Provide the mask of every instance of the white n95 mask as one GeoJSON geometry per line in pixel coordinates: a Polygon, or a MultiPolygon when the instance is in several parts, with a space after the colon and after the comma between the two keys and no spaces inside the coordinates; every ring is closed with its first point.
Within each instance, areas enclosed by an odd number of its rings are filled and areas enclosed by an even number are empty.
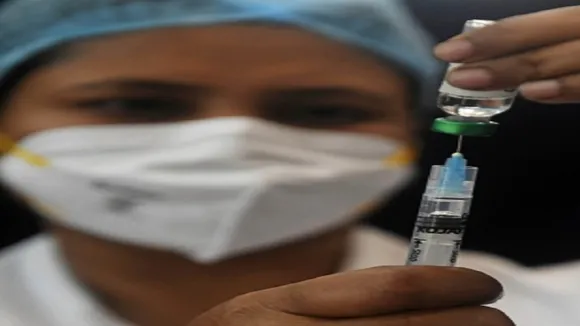
{"type": "Polygon", "coordinates": [[[156,125],[117,125],[72,127],[38,133],[25,139],[0,160],[0,176],[5,183],[30,201],[32,205],[51,220],[90,234],[120,242],[178,252],[196,261],[208,263],[235,255],[262,249],[341,226],[357,217],[357,208],[380,199],[405,183],[412,171],[403,148],[392,141],[376,137],[334,132],[324,132],[288,127],[248,118],[235,117],[156,125]]]}

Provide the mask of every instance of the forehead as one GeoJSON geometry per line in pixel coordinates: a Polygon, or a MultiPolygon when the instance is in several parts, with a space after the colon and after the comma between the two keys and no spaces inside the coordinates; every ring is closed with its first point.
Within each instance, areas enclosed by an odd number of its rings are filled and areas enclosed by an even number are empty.
{"type": "Polygon", "coordinates": [[[371,88],[382,91],[399,88],[401,83],[400,77],[385,64],[373,56],[355,48],[330,40],[316,34],[290,27],[278,26],[237,25],[232,26],[198,27],[185,27],[149,30],[97,38],[77,43],[71,48],[70,55],[44,70],[44,76],[50,76],[51,83],[69,84],[88,83],[99,80],[121,78],[139,78],[190,81],[193,76],[206,84],[242,84],[248,86],[262,86],[278,82],[286,84],[327,84],[371,88]]]}

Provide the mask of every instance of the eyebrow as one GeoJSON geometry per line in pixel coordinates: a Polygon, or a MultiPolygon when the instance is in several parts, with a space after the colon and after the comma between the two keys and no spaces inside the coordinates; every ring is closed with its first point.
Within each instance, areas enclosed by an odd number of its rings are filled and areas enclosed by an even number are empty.
{"type": "Polygon", "coordinates": [[[201,92],[208,91],[208,87],[198,85],[164,81],[140,79],[115,79],[113,80],[107,80],[91,83],[83,84],[74,88],[81,90],[106,90],[111,89],[123,91],[142,92],[161,92],[166,93],[201,92]]]}
{"type": "MultiPolygon", "coordinates": [[[[344,86],[292,86],[268,89],[266,93],[275,94],[273,98],[295,98],[303,100],[319,100],[333,98],[359,100],[380,105],[391,101],[391,94],[365,90],[360,88],[344,86]]],[[[108,90],[112,89],[120,91],[137,92],[178,93],[188,92],[189,93],[206,93],[210,91],[211,87],[194,84],[142,79],[113,79],[83,84],[75,88],[79,90],[108,90]]]]}
{"type": "Polygon", "coordinates": [[[306,100],[317,100],[333,98],[359,100],[379,104],[383,104],[391,100],[391,96],[387,92],[381,93],[354,88],[338,86],[336,87],[319,87],[314,86],[310,87],[297,87],[273,90],[277,97],[287,97],[298,98],[306,100]]]}

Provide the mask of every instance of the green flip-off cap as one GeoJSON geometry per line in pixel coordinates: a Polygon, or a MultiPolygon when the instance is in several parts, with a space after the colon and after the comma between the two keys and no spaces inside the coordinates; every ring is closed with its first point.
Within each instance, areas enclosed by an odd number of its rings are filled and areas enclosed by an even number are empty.
{"type": "Polygon", "coordinates": [[[451,117],[439,118],[434,121],[431,129],[436,132],[460,136],[488,137],[494,134],[500,124],[490,121],[474,121],[456,120],[451,117]]]}

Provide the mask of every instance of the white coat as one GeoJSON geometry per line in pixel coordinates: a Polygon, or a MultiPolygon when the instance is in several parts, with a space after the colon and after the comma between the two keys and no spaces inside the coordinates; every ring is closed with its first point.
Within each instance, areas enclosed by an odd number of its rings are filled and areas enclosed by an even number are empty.
{"type": "MultiPolygon", "coordinates": [[[[80,285],[75,282],[59,259],[53,238],[43,234],[9,250],[0,256],[0,326],[129,326],[102,308],[80,285]]],[[[483,254],[462,252],[458,265],[482,271],[496,277],[505,286],[505,297],[493,306],[503,310],[520,326],[580,326],[580,262],[541,268],[527,268],[501,258],[483,254]]],[[[396,236],[375,229],[359,228],[353,235],[351,242],[351,249],[343,270],[352,270],[384,265],[399,265],[405,262],[407,251],[407,242],[396,236]]]]}

